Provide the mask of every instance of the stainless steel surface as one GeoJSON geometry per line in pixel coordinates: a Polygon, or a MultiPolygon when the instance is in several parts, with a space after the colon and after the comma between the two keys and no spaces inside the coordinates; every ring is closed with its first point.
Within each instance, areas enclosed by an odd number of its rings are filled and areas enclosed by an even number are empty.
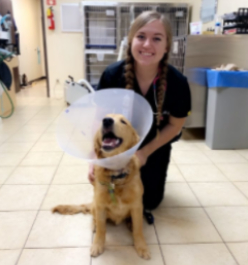
{"type": "Polygon", "coordinates": [[[176,69],[182,73],[184,72],[185,47],[186,41],[186,37],[182,36],[180,37],[173,37],[173,41],[171,51],[169,58],[169,63],[175,67],[176,69]]]}
{"type": "Polygon", "coordinates": [[[247,53],[248,41],[248,37],[246,36],[234,35],[230,36],[224,35],[204,35],[198,36],[188,35],[187,38],[185,56],[185,70],[194,67],[213,67],[217,66],[221,64],[233,63],[237,65],[242,68],[248,68],[248,57],[247,53]]]}
{"type": "MultiPolygon", "coordinates": [[[[144,3],[130,2],[104,2],[84,1],[81,2],[82,10],[82,19],[84,27],[84,43],[85,53],[95,53],[91,50],[96,50],[95,54],[100,53],[106,53],[111,50],[116,54],[118,54],[121,42],[125,36],[127,36],[132,21],[142,12],[148,10],[155,10],[164,14],[170,20],[173,34],[175,36],[184,35],[188,33],[188,26],[190,6],[188,4],[180,3],[166,3],[148,2],[144,3]]],[[[85,67],[85,75],[93,86],[97,84],[102,71],[92,65],[88,55],[84,55],[85,67]]],[[[113,62],[117,59],[112,56],[113,62]]],[[[98,64],[102,64],[100,60],[98,64]]]]}
{"type": "MultiPolygon", "coordinates": [[[[217,36],[205,35],[195,36],[191,35],[184,38],[185,44],[184,67],[184,75],[188,76],[188,71],[192,68],[213,68],[222,64],[234,63],[241,68],[248,69],[248,54],[247,56],[248,39],[246,36],[234,35],[230,36],[224,35],[217,36]]],[[[189,82],[191,91],[192,103],[192,108],[191,115],[187,119],[185,127],[190,128],[205,127],[206,119],[207,90],[206,86],[197,85],[189,82]]]]}
{"type": "Polygon", "coordinates": [[[208,90],[207,118],[206,125],[206,144],[212,149],[218,150],[229,149],[248,149],[248,143],[247,139],[248,133],[248,89],[238,88],[212,88],[208,90]]]}

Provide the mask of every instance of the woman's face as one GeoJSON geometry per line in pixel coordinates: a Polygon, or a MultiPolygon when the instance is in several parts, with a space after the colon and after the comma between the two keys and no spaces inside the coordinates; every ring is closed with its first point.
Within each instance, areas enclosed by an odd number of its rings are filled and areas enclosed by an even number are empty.
{"type": "Polygon", "coordinates": [[[131,51],[133,56],[135,60],[138,65],[147,66],[158,65],[159,62],[163,57],[166,52],[167,41],[166,32],[163,24],[158,20],[156,20],[147,24],[141,28],[136,32],[132,41],[131,47],[131,51]]]}

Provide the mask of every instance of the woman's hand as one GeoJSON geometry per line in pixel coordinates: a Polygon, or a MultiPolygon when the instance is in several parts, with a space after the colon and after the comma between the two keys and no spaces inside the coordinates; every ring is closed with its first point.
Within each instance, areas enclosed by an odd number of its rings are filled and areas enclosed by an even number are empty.
{"type": "Polygon", "coordinates": [[[92,185],[93,185],[93,184],[95,180],[94,172],[94,168],[93,164],[90,164],[89,166],[88,179],[92,185]]]}
{"type": "Polygon", "coordinates": [[[147,156],[144,151],[141,150],[143,149],[139,150],[135,153],[138,158],[140,163],[140,167],[144,166],[146,164],[148,156],[147,158],[147,156]]]}

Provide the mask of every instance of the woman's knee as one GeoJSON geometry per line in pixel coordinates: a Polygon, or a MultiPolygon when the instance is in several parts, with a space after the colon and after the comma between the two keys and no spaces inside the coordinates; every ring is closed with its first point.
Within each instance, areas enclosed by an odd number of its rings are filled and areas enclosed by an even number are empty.
{"type": "Polygon", "coordinates": [[[149,210],[153,210],[157,208],[162,201],[164,197],[164,191],[162,192],[155,194],[157,195],[150,196],[146,196],[146,194],[144,194],[143,199],[143,201],[144,209],[149,210]]]}

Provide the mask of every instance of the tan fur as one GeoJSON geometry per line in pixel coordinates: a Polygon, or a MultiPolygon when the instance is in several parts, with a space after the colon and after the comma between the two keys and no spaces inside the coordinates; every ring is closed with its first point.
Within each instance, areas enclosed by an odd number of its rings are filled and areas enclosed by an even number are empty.
{"type": "MultiPolygon", "coordinates": [[[[56,207],[51,211],[63,214],[75,214],[81,212],[85,213],[90,212],[93,216],[93,231],[96,227],[96,233],[93,244],[91,248],[91,256],[99,256],[104,250],[104,246],[106,230],[106,222],[108,219],[118,224],[127,218],[131,217],[132,221],[132,228],[135,248],[139,256],[145,259],[150,259],[150,254],[143,235],[143,206],[142,201],[143,191],[143,187],[140,176],[139,165],[139,161],[137,157],[133,156],[128,164],[122,171],[129,173],[125,178],[114,180],[115,186],[115,196],[117,203],[113,202],[108,191],[108,187],[101,183],[110,183],[111,177],[113,175],[120,175],[119,171],[110,170],[99,166],[94,166],[94,173],[95,177],[94,186],[94,196],[92,204],[77,206],[61,205],[56,207]]],[[[102,144],[102,131],[100,128],[95,136],[94,143],[95,152],[98,158],[106,158],[120,153],[127,150],[138,142],[139,138],[136,132],[131,125],[122,115],[116,114],[112,114],[107,116],[115,120],[114,121],[113,131],[116,136],[123,139],[122,144],[118,147],[111,151],[106,152],[101,148],[102,144]],[[121,120],[125,120],[126,124],[122,124],[121,120]]]]}

